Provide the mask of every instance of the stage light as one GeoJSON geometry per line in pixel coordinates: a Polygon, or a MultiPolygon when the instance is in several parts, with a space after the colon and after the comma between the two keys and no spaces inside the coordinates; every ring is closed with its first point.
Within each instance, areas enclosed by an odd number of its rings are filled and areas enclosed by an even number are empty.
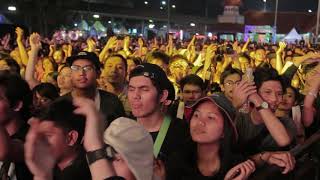
{"type": "Polygon", "coordinates": [[[16,11],[16,7],[14,6],[8,6],[8,10],[11,11],[16,11]]]}

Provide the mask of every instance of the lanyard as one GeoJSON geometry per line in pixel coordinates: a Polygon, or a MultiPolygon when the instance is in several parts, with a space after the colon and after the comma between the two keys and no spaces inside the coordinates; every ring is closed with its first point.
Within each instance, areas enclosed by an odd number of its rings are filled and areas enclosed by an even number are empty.
{"type": "Polygon", "coordinates": [[[165,116],[164,120],[160,128],[160,130],[158,134],[153,147],[154,155],[157,158],[158,157],[160,150],[165,138],[170,125],[171,121],[170,117],[166,116],[165,116]]]}

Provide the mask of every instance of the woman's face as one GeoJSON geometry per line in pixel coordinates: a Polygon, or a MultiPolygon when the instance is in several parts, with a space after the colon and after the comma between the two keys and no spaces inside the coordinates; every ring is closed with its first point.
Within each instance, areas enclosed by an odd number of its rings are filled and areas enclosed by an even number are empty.
{"type": "Polygon", "coordinates": [[[53,72],[54,70],[53,64],[52,63],[49,59],[45,58],[43,62],[43,67],[46,73],[47,72],[53,72]]]}
{"type": "Polygon", "coordinates": [[[283,99],[281,103],[279,105],[279,109],[286,110],[291,110],[291,109],[295,104],[296,100],[295,97],[295,93],[293,89],[289,87],[290,88],[286,88],[286,91],[284,95],[283,94],[283,99]]]}
{"type": "Polygon", "coordinates": [[[41,96],[38,92],[35,92],[34,96],[33,94],[33,105],[35,109],[41,109],[47,107],[52,100],[46,97],[41,96]]]}
{"type": "Polygon", "coordinates": [[[60,50],[56,51],[55,51],[53,55],[53,58],[57,64],[59,64],[63,63],[64,57],[64,56],[63,52],[60,50]]]}
{"type": "Polygon", "coordinates": [[[224,119],[218,107],[212,102],[208,100],[203,102],[195,109],[195,111],[190,122],[190,131],[193,141],[197,142],[198,143],[217,143],[223,136],[224,123],[224,119]]]}

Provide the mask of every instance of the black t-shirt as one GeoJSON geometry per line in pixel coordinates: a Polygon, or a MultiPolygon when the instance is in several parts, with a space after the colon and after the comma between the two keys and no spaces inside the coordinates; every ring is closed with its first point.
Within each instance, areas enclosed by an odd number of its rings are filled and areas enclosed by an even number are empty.
{"type": "Polygon", "coordinates": [[[91,174],[85,157],[85,153],[82,149],[76,159],[72,162],[72,164],[65,168],[61,171],[58,167],[55,168],[54,173],[54,180],[91,180],[91,174]]]}
{"type": "MultiPolygon", "coordinates": [[[[100,110],[99,110],[105,117],[107,123],[109,124],[114,120],[117,118],[122,117],[126,117],[126,116],[123,105],[117,96],[111,93],[101,90],[99,90],[100,100],[100,110]]],[[[69,93],[64,96],[71,97],[71,93],[69,93]]]]}
{"type": "MultiPolygon", "coordinates": [[[[33,178],[33,176],[26,165],[25,162],[15,162],[15,171],[17,179],[18,180],[32,180],[33,178]]],[[[29,129],[30,126],[26,123],[23,123],[17,132],[10,137],[11,139],[20,141],[23,143],[25,142],[25,138],[29,129]]]]}
{"type": "MultiPolygon", "coordinates": [[[[173,153],[178,152],[182,150],[182,146],[186,144],[189,144],[191,138],[190,136],[189,129],[187,123],[182,120],[178,119],[171,118],[171,122],[167,133],[163,143],[161,147],[160,152],[158,158],[162,160],[166,163],[170,157],[173,153]]],[[[159,132],[159,131],[155,132],[150,132],[154,142],[155,142],[156,139],[159,132]]]]}
{"type": "Polygon", "coordinates": [[[239,163],[243,160],[241,156],[230,153],[227,154],[229,155],[225,155],[226,158],[221,157],[221,166],[219,172],[216,173],[211,176],[204,176],[200,171],[197,165],[197,148],[195,143],[192,143],[192,147],[184,148],[184,151],[177,153],[175,153],[169,161],[169,166],[165,168],[167,168],[167,176],[166,180],[223,180],[225,175],[229,169],[230,169],[234,166],[239,163]]]}

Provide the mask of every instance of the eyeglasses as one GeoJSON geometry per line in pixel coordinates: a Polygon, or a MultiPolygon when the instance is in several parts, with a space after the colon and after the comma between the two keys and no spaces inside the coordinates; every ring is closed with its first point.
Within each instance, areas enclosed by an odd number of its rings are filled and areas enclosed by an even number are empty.
{"type": "Polygon", "coordinates": [[[80,72],[81,70],[85,72],[92,72],[95,68],[94,67],[89,65],[87,66],[82,67],[77,65],[72,65],[71,68],[72,71],[75,72],[80,72]]]}

